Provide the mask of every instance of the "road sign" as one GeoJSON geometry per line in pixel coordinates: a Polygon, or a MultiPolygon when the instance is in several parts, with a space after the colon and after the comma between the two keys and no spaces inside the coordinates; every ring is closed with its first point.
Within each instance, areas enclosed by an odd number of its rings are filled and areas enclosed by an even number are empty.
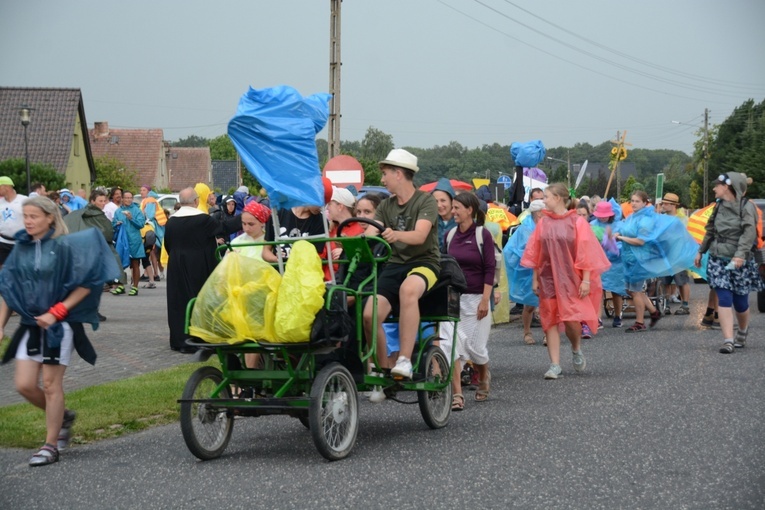
{"type": "Polygon", "coordinates": [[[353,156],[341,155],[332,158],[327,162],[323,170],[323,176],[329,179],[335,187],[346,187],[353,184],[358,190],[364,185],[364,171],[362,166],[353,156]]]}
{"type": "Polygon", "coordinates": [[[660,200],[663,196],[664,173],[659,173],[657,174],[656,185],[656,193],[655,197],[656,201],[660,200]]]}
{"type": "Polygon", "coordinates": [[[500,175],[497,180],[497,183],[502,185],[506,188],[512,185],[512,180],[509,176],[505,175],[500,175]]]}

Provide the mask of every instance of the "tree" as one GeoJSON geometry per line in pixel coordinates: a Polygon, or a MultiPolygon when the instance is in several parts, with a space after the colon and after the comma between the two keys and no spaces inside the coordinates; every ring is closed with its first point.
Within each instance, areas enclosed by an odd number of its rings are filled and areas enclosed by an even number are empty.
{"type": "Polygon", "coordinates": [[[103,186],[108,188],[118,186],[124,189],[135,189],[137,185],[138,176],[136,172],[126,167],[122,162],[115,158],[106,155],[99,158],[95,159],[96,175],[94,186],[103,186]]]}
{"type": "Polygon", "coordinates": [[[171,146],[176,147],[190,147],[201,148],[209,146],[210,140],[206,138],[195,135],[190,135],[189,137],[183,138],[171,143],[171,146]]]}
{"type": "Polygon", "coordinates": [[[392,135],[387,134],[382,131],[370,126],[367,131],[361,145],[361,157],[365,159],[369,159],[378,161],[383,160],[388,153],[394,148],[393,138],[392,135]]]}
{"type": "MultiPolygon", "coordinates": [[[[57,172],[53,166],[47,164],[35,163],[30,163],[30,167],[31,185],[39,182],[43,184],[47,190],[57,190],[66,187],[65,176],[57,172]]],[[[10,159],[0,162],[0,175],[10,177],[14,184],[14,189],[21,194],[28,195],[26,172],[26,160],[22,158],[10,159]]]]}
{"type": "Polygon", "coordinates": [[[237,159],[237,153],[232,141],[229,138],[228,134],[223,134],[209,141],[211,160],[225,160],[229,161],[237,159]]]}
{"type": "Polygon", "coordinates": [[[622,192],[620,196],[620,202],[628,201],[635,190],[643,190],[645,189],[644,185],[637,181],[633,175],[630,175],[624,184],[622,188],[622,192]]]}

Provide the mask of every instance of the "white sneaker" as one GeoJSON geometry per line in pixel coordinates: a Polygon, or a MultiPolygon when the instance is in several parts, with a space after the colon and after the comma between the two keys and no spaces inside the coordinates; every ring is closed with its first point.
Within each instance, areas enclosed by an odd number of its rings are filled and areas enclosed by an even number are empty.
{"type": "Polygon", "coordinates": [[[411,361],[407,358],[403,356],[400,356],[397,361],[395,367],[391,369],[391,374],[395,376],[399,376],[408,379],[412,379],[413,372],[412,367],[411,361]]]}

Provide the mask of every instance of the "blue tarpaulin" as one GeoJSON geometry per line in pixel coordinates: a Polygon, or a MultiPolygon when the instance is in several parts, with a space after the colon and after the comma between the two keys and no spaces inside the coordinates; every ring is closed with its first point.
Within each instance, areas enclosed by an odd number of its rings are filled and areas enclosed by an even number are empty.
{"type": "Polygon", "coordinates": [[[514,142],[511,144],[510,151],[512,157],[516,165],[519,166],[531,168],[536,166],[545,159],[546,150],[541,140],[535,140],[527,142],[514,142]]]}
{"type": "Polygon", "coordinates": [[[228,126],[228,133],[246,168],[266,190],[272,205],[280,209],[304,205],[324,206],[324,189],[315,142],[316,134],[322,130],[328,119],[330,94],[320,93],[303,98],[294,88],[282,85],[273,88],[251,89],[241,97],[236,114],[228,126]]]}

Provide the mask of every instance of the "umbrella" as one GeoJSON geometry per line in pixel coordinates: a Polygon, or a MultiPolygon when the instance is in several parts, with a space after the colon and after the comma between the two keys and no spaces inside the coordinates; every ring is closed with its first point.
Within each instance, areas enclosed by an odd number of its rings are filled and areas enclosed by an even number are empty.
{"type": "MultiPolygon", "coordinates": [[[[472,185],[463,181],[458,180],[454,179],[450,179],[450,183],[455,190],[471,191],[474,187],[472,185]]],[[[432,192],[436,185],[438,181],[434,181],[420,186],[419,190],[426,192],[432,192]]]]}
{"type": "Polygon", "coordinates": [[[540,181],[547,183],[547,177],[544,171],[536,167],[531,168],[525,167],[523,169],[523,175],[532,179],[540,181]]]}

